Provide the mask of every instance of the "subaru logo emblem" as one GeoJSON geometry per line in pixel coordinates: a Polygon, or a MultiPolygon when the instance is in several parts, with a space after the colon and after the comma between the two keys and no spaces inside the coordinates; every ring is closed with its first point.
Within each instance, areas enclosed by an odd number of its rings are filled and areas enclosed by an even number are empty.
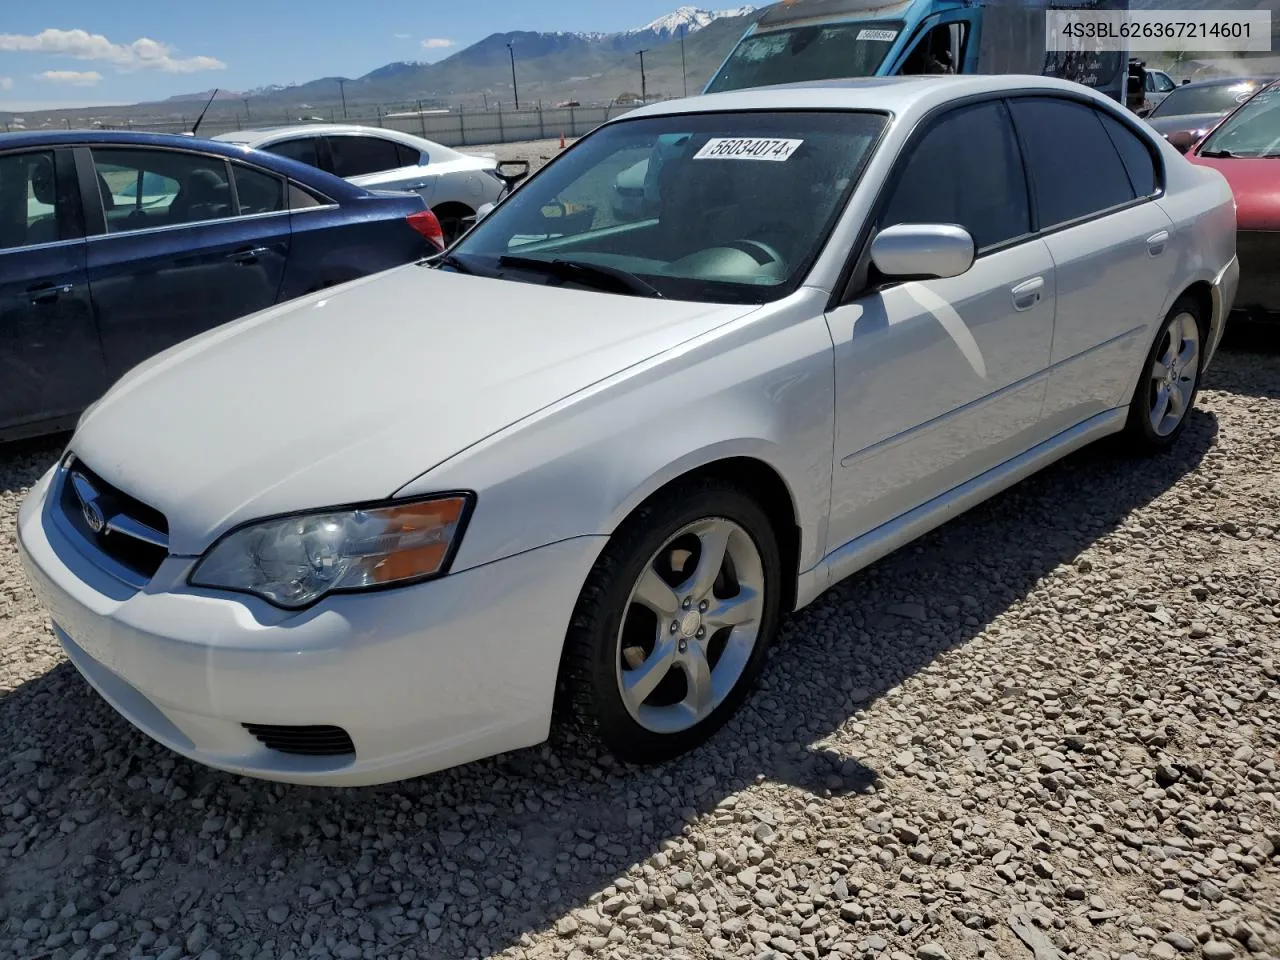
{"type": "Polygon", "coordinates": [[[98,492],[85,476],[79,473],[72,472],[70,478],[73,490],[80,503],[82,516],[88,528],[95,534],[101,534],[106,528],[106,518],[98,501],[98,492]]]}
{"type": "Polygon", "coordinates": [[[105,527],[105,519],[99,506],[95,501],[91,500],[82,503],[82,514],[87,525],[93,533],[98,534],[102,532],[105,527]]]}

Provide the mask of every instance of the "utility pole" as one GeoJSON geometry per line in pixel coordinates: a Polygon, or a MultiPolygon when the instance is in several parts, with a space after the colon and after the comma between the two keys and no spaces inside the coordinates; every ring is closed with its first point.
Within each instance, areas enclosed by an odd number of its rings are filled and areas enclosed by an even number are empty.
{"type": "Polygon", "coordinates": [[[243,102],[245,106],[246,112],[246,121],[251,121],[250,113],[250,109],[249,102],[248,98],[244,98],[243,102]]]}
{"type": "Polygon", "coordinates": [[[344,119],[348,118],[347,107],[345,97],[345,79],[339,77],[338,81],[340,89],[344,119]]]}
{"type": "Polygon", "coordinates": [[[685,51],[685,46],[686,24],[681,24],[680,29],[682,68],[683,90],[684,96],[688,97],[687,67],[685,51]]]}
{"type": "Polygon", "coordinates": [[[636,52],[640,59],[640,65],[642,77],[642,103],[647,103],[647,85],[644,60],[644,56],[647,51],[643,49],[636,52]]]}
{"type": "Polygon", "coordinates": [[[518,89],[513,44],[509,41],[507,44],[510,55],[515,109],[519,111],[519,104],[518,89]]]}

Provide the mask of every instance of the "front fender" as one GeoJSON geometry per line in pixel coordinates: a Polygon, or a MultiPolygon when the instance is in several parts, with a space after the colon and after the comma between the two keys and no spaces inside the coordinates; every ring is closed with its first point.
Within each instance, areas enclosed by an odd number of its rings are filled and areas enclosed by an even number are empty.
{"type": "Polygon", "coordinates": [[[830,335],[812,296],[802,295],[757,312],[701,339],[609,379],[530,417],[458,455],[396,492],[401,497],[448,489],[476,490],[478,502],[453,565],[459,571],[570,538],[611,534],[635,507],[671,480],[715,461],[733,457],[753,457],[774,468],[790,491],[801,531],[801,570],[818,563],[825,551],[833,450],[834,379],[830,335]]]}

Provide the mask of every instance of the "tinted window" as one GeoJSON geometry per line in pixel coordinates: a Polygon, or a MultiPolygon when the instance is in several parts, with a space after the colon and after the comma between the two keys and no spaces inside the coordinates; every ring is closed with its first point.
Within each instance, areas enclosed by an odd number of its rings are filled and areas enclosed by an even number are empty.
{"type": "Polygon", "coordinates": [[[92,152],[109,233],[114,233],[227,218],[235,215],[226,160],[178,151],[105,148],[94,148],[92,152]]]}
{"type": "Polygon", "coordinates": [[[880,227],[904,223],[955,223],[968,230],[980,250],[1029,233],[1031,228],[1025,181],[1015,139],[1005,111],[1000,104],[988,103],[950,113],[911,148],[901,180],[896,184],[880,227]]]}
{"type": "Polygon", "coordinates": [[[0,155],[0,249],[19,247],[55,242],[61,238],[57,221],[57,198],[55,166],[52,152],[0,155]]]}
{"type": "Polygon", "coordinates": [[[288,140],[266,147],[265,151],[281,156],[298,161],[317,168],[321,166],[318,155],[317,146],[318,141],[314,138],[303,138],[299,139],[288,140]]]}
{"type": "Polygon", "coordinates": [[[233,170],[240,215],[247,215],[267,213],[285,210],[284,182],[280,178],[235,164],[233,170]]]}
{"type": "Polygon", "coordinates": [[[1135,194],[1124,165],[1097,113],[1091,108],[1072,101],[1036,98],[1015,100],[1011,105],[1016,124],[1025,146],[1028,169],[1034,192],[1040,229],[1048,229],[1066,222],[1096,214],[1134,199],[1135,194]]]}
{"type": "Polygon", "coordinates": [[[413,166],[420,165],[425,163],[425,158],[419,151],[401,143],[395,143],[395,147],[398,155],[400,166],[413,166]]]}
{"type": "Polygon", "coordinates": [[[379,138],[359,136],[340,136],[328,138],[333,164],[333,172],[340,177],[349,178],[397,169],[402,166],[395,142],[379,138]]]}
{"type": "Polygon", "coordinates": [[[1156,192],[1156,172],[1155,161],[1150,150],[1138,135],[1134,133],[1118,120],[1104,113],[1099,113],[1105,129],[1121,157],[1136,196],[1150,196],[1156,192]]]}
{"type": "Polygon", "coordinates": [[[289,205],[291,210],[296,210],[319,206],[324,202],[300,186],[291,183],[289,189],[289,205]]]}

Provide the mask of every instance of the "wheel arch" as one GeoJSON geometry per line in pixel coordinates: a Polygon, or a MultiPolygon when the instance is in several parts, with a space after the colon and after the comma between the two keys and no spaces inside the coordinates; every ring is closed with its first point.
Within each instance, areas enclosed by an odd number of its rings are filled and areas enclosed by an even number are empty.
{"type": "Polygon", "coordinates": [[[630,517],[646,505],[664,496],[672,489],[696,479],[718,478],[752,496],[768,516],[777,535],[784,566],[781,572],[784,592],[783,609],[789,612],[795,608],[801,551],[802,530],[794,492],[779,469],[756,453],[735,453],[725,449],[719,449],[699,462],[685,462],[650,478],[611,519],[610,537],[630,517]]]}

